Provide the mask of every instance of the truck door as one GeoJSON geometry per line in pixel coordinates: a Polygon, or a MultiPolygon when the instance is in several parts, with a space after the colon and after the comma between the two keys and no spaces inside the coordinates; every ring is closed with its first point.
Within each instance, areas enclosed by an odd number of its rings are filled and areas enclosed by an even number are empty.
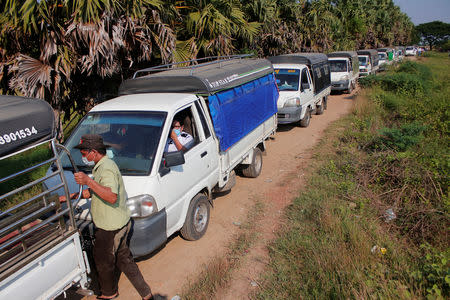
{"type": "Polygon", "coordinates": [[[303,68],[301,74],[301,105],[304,106],[305,104],[312,105],[313,99],[313,85],[307,68],[303,68]]]}
{"type": "Polygon", "coordinates": [[[185,163],[181,165],[170,167],[170,172],[164,174],[160,173],[160,182],[162,201],[166,203],[167,223],[167,233],[170,234],[179,229],[184,221],[183,211],[187,206],[192,198],[205,186],[210,179],[212,171],[217,169],[217,158],[212,159],[217,151],[214,147],[214,141],[209,131],[204,129],[203,125],[195,104],[193,103],[188,107],[176,113],[174,119],[182,118],[184,122],[184,130],[193,136],[193,143],[184,154],[185,159],[185,163]]]}

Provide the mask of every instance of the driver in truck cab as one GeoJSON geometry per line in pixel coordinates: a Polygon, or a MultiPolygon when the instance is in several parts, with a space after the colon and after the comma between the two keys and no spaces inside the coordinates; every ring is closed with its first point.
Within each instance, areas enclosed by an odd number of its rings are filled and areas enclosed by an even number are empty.
{"type": "Polygon", "coordinates": [[[188,133],[184,131],[184,126],[180,120],[174,119],[169,137],[164,152],[168,152],[181,151],[181,150],[186,151],[193,146],[194,140],[192,136],[188,133]]]}

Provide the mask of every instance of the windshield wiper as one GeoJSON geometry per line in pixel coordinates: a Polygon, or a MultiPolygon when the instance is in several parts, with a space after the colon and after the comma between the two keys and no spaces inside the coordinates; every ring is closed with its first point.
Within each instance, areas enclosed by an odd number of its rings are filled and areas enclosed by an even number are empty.
{"type": "Polygon", "coordinates": [[[120,171],[123,172],[134,172],[141,173],[145,173],[145,171],[136,169],[126,168],[120,168],[120,171]]]}

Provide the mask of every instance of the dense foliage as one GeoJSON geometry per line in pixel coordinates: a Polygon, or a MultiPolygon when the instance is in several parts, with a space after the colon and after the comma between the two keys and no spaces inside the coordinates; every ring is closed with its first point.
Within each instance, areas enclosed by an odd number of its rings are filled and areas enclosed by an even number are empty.
{"type": "Polygon", "coordinates": [[[18,94],[46,99],[58,112],[76,110],[83,112],[93,103],[113,97],[122,79],[129,77],[133,71],[140,67],[213,55],[226,55],[240,53],[253,53],[263,56],[302,51],[326,51],[347,49],[372,48],[408,42],[413,26],[408,17],[390,0],[255,0],[251,1],[227,0],[189,0],[181,1],[141,0],[136,1],[100,0],[0,0],[2,11],[0,18],[0,93],[5,94],[18,94]]]}

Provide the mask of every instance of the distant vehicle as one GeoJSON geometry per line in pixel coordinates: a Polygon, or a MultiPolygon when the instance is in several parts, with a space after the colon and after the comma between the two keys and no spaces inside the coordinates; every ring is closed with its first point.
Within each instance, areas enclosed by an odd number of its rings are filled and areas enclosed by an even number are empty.
{"type": "Polygon", "coordinates": [[[338,52],[334,52],[327,54],[330,65],[331,75],[332,91],[345,91],[350,94],[356,86],[359,75],[359,60],[357,52],[353,51],[342,51],[338,52]]]}
{"type": "Polygon", "coordinates": [[[398,48],[397,46],[395,50],[396,54],[396,61],[401,62],[403,59],[405,55],[404,52],[405,54],[405,47],[403,47],[399,46],[398,48]]]}
{"type": "Polygon", "coordinates": [[[405,52],[405,56],[416,56],[417,54],[417,49],[415,47],[411,46],[407,46],[405,52]]]}
{"type": "Polygon", "coordinates": [[[373,49],[367,49],[365,50],[359,50],[357,51],[359,62],[359,72],[360,70],[359,76],[361,77],[366,76],[372,74],[376,74],[379,68],[379,59],[377,50],[373,49]]]}
{"type": "Polygon", "coordinates": [[[277,104],[278,110],[277,118],[279,124],[294,123],[299,122],[300,126],[306,127],[310,124],[311,113],[322,114],[327,106],[327,99],[331,91],[330,69],[327,56],[321,53],[297,53],[271,57],[267,58],[272,62],[274,69],[280,94],[277,104]]]}
{"type": "MultiPolygon", "coordinates": [[[[82,241],[74,219],[74,210],[71,202],[60,204],[59,198],[51,195],[56,189],[61,189],[63,194],[69,199],[67,183],[64,179],[62,166],[57,152],[69,152],[66,148],[56,142],[55,119],[53,109],[44,100],[10,96],[0,96],[0,127],[2,131],[0,138],[0,161],[6,161],[10,158],[33,161],[33,164],[0,179],[0,183],[13,186],[14,190],[0,196],[2,203],[14,199],[16,203],[0,212],[0,299],[54,299],[73,285],[79,285],[84,295],[92,295],[92,291],[87,290],[90,281],[87,275],[90,271],[86,254],[82,249],[82,241]],[[38,147],[50,149],[51,154],[37,161],[38,157],[31,158],[29,150],[35,151],[38,147]],[[30,172],[53,163],[54,169],[44,176],[33,178],[30,172]],[[48,190],[42,190],[42,182],[50,178],[59,178],[60,184],[48,190]],[[14,179],[25,174],[29,179],[23,185],[15,186],[14,179]]],[[[70,158],[68,163],[76,170],[76,166],[72,165],[70,158]]],[[[75,186],[78,192],[82,190],[80,186],[75,186]]]]}
{"type": "Polygon", "coordinates": [[[392,48],[379,48],[378,50],[377,48],[379,59],[379,70],[381,71],[385,70],[387,65],[391,65],[394,61],[393,62],[394,56],[394,52],[392,48]]]}
{"type": "MultiPolygon", "coordinates": [[[[123,82],[119,89],[120,96],[97,105],[84,117],[67,140],[66,144],[76,163],[86,173],[91,173],[91,167],[83,164],[80,152],[75,147],[83,134],[92,133],[102,135],[106,144],[120,143],[125,146],[107,153],[120,169],[128,196],[127,205],[130,210],[134,225],[130,241],[130,249],[135,257],[147,255],[164,244],[171,235],[179,231],[186,240],[198,240],[206,233],[210,218],[210,207],[214,192],[230,191],[236,181],[235,168],[246,177],[257,177],[261,172],[266,139],[275,133],[277,125],[276,119],[278,92],[271,62],[265,59],[248,59],[244,55],[196,60],[180,63],[176,63],[139,70],[132,78],[123,82]],[[184,133],[192,136],[193,142],[187,150],[168,152],[167,147],[174,119],[184,124],[184,133]]],[[[75,216],[84,234],[91,238],[92,219],[90,213],[90,199],[82,199],[81,205],[82,211],[75,216]]],[[[67,180],[73,182],[73,178],[67,157],[63,153],[62,162],[67,180]]],[[[46,186],[55,186],[57,182],[47,182],[46,186]]]]}

